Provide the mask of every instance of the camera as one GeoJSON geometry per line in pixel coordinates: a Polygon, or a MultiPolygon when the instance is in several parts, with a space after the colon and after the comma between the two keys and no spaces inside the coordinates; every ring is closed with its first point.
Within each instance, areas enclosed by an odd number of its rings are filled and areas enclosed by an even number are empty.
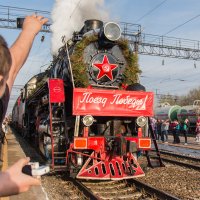
{"type": "Polygon", "coordinates": [[[22,28],[23,27],[23,23],[25,18],[17,18],[17,28],[22,28]]]}
{"type": "Polygon", "coordinates": [[[37,162],[29,162],[27,166],[26,164],[22,169],[22,172],[28,175],[36,177],[46,174],[50,172],[50,167],[48,166],[39,166],[39,163],[37,162]]]}

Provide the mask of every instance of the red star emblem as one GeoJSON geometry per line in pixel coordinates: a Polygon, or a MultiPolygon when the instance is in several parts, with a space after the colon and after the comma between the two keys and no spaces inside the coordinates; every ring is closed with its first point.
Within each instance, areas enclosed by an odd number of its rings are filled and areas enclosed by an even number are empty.
{"type": "Polygon", "coordinates": [[[101,79],[102,77],[106,76],[111,80],[113,80],[113,76],[112,71],[119,66],[116,65],[118,64],[110,64],[107,56],[105,55],[104,55],[102,63],[93,63],[93,66],[99,69],[99,72],[97,76],[97,80],[101,79]]]}

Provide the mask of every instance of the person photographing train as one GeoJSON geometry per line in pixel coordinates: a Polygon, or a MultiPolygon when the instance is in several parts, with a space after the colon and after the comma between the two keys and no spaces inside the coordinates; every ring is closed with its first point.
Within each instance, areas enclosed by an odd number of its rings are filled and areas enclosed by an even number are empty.
{"type": "MultiPolygon", "coordinates": [[[[6,113],[11,91],[16,77],[26,60],[28,56],[33,43],[35,37],[45,23],[47,23],[48,19],[41,16],[34,15],[30,16],[27,16],[24,21],[23,25],[22,30],[18,37],[9,50],[6,42],[2,36],[0,36],[0,123],[1,125],[6,113]]],[[[40,181],[26,174],[22,173],[22,168],[31,160],[28,158],[22,158],[8,169],[4,172],[0,172],[0,197],[14,195],[23,192],[27,191],[30,187],[36,185],[40,185],[40,181]]]]}

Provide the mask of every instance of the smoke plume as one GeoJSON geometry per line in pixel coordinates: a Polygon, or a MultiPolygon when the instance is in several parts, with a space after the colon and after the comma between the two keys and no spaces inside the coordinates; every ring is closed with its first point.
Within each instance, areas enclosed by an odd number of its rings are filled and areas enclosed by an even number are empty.
{"type": "Polygon", "coordinates": [[[52,24],[51,28],[52,32],[52,53],[53,55],[57,55],[58,49],[63,45],[62,41],[62,37],[65,36],[66,40],[70,39],[71,38],[74,31],[78,31],[83,27],[84,23],[85,20],[90,19],[108,20],[108,11],[107,13],[104,7],[104,0],[55,0],[55,4],[52,11],[52,24]]]}

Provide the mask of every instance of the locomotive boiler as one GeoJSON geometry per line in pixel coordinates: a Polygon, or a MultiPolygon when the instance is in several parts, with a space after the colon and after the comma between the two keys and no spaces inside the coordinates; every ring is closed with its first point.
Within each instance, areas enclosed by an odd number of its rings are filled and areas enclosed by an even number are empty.
{"type": "Polygon", "coordinates": [[[36,75],[27,82],[22,91],[13,109],[13,124],[22,130],[23,136],[33,143],[35,148],[39,149],[50,162],[52,169],[66,171],[70,176],[82,179],[100,179],[104,180],[111,179],[116,180],[132,178],[145,175],[137,160],[138,152],[151,150],[151,138],[147,136],[149,131],[149,117],[153,115],[153,92],[146,92],[144,86],[138,83],[138,73],[140,73],[137,63],[137,55],[132,52],[129,47],[128,42],[121,34],[120,26],[114,22],[104,23],[98,20],[87,20],[80,31],[74,33],[72,38],[66,42],[63,37],[63,45],[59,50],[58,55],[54,57],[53,61],[46,71],[36,75]]]}

